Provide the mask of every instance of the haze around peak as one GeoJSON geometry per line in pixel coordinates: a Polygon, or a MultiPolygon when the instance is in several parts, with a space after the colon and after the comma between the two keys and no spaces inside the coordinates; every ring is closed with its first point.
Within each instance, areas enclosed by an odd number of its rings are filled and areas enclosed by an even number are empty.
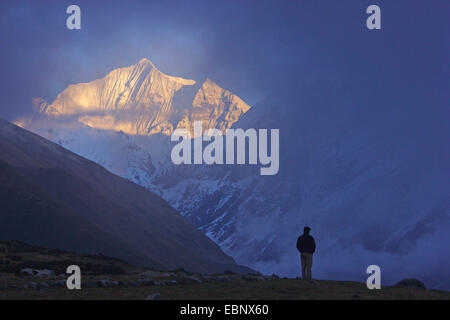
{"type": "MultiPolygon", "coordinates": [[[[147,56],[163,73],[198,80],[208,77],[240,97],[250,105],[254,105],[287,81],[313,83],[323,79],[333,80],[371,78],[373,86],[390,79],[394,84],[403,84],[423,89],[442,88],[445,68],[441,68],[445,55],[441,54],[448,46],[444,40],[448,29],[441,22],[446,21],[447,3],[441,0],[433,1],[425,13],[420,5],[413,5],[408,1],[383,2],[383,10],[396,19],[390,19],[389,32],[370,33],[364,28],[365,10],[364,4],[345,3],[329,1],[325,3],[261,1],[257,3],[238,2],[179,1],[171,4],[161,2],[136,0],[130,5],[117,1],[109,1],[107,7],[103,2],[82,0],[78,2],[83,12],[83,28],[77,31],[69,31],[64,26],[66,3],[51,1],[43,5],[36,2],[27,3],[25,7],[13,2],[0,2],[0,37],[5,45],[0,52],[2,67],[0,82],[2,90],[9,95],[0,95],[0,115],[12,121],[32,111],[31,98],[40,96],[49,103],[70,84],[87,82],[104,77],[107,72],[116,68],[133,64],[147,56]],[[413,23],[411,19],[420,15],[422,23],[413,23]]],[[[357,87],[352,94],[358,94],[357,87]]]]}
{"type": "MultiPolygon", "coordinates": [[[[193,132],[193,121],[200,121],[204,123],[205,129],[214,128],[226,130],[251,108],[242,99],[208,79],[198,86],[194,80],[167,75],[158,70],[150,60],[143,58],[135,65],[116,69],[108,73],[105,77],[89,82],[70,85],[58,95],[54,101],[50,104],[41,98],[33,98],[33,104],[40,117],[57,120],[72,120],[93,128],[106,130],[121,131],[128,134],[139,135],[150,135],[158,133],[169,135],[177,128],[184,128],[193,132]]],[[[22,126],[31,126],[29,122],[34,120],[19,119],[15,123],[22,126]]]]}

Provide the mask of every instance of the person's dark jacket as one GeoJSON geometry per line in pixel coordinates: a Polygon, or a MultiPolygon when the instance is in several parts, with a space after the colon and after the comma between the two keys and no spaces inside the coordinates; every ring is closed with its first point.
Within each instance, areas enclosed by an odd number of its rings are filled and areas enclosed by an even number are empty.
{"type": "Polygon", "coordinates": [[[316,246],[314,238],[308,234],[303,234],[298,238],[297,243],[297,248],[300,253],[314,253],[315,251],[316,246]]]}

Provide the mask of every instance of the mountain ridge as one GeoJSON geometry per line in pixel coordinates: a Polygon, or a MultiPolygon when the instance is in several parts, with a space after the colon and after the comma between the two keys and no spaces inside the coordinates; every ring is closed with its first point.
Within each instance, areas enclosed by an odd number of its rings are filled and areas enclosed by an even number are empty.
{"type": "Polygon", "coordinates": [[[0,118],[0,171],[2,178],[0,200],[2,204],[0,234],[2,238],[21,240],[37,244],[55,244],[65,249],[88,249],[92,253],[100,251],[113,256],[122,257],[132,263],[170,269],[177,267],[211,273],[218,271],[231,270],[245,272],[251,269],[236,265],[233,259],[223,253],[217,245],[193,227],[165,201],[156,195],[126,179],[114,175],[98,164],[75,154],[54,143],[4,120],[0,118]],[[88,232],[89,237],[83,236],[83,232],[88,232]]]}
{"type": "MultiPolygon", "coordinates": [[[[150,60],[143,58],[135,65],[116,69],[108,73],[105,77],[84,83],[71,84],[59,94],[51,104],[40,98],[34,98],[35,108],[39,115],[51,119],[70,119],[93,128],[118,131],[122,131],[128,134],[139,135],[150,135],[158,133],[169,135],[177,128],[184,128],[193,132],[193,121],[203,121],[205,130],[211,128],[216,128],[223,130],[230,128],[250,107],[239,97],[224,89],[208,78],[203,82],[198,84],[193,80],[167,75],[158,70],[150,60]]],[[[17,125],[27,120],[23,119],[16,121],[17,125]]]]}

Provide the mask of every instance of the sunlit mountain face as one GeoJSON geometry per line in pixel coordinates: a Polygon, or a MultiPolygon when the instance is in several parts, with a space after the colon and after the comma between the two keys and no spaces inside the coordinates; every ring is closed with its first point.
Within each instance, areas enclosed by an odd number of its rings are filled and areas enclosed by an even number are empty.
{"type": "Polygon", "coordinates": [[[424,279],[430,287],[449,288],[448,256],[442,255],[444,243],[450,241],[446,228],[449,224],[449,180],[441,173],[449,172],[445,144],[446,128],[433,120],[443,118],[444,110],[432,104],[425,111],[410,107],[418,103],[408,96],[405,88],[397,87],[398,100],[392,100],[377,96],[375,89],[352,82],[329,83],[318,88],[314,86],[305,87],[288,78],[284,86],[274,89],[267,97],[251,108],[238,97],[209,80],[200,83],[163,74],[144,58],[134,66],[115,70],[103,78],[84,84],[69,85],[51,104],[35,98],[36,115],[16,121],[20,125],[53,141],[158,194],[238,262],[263,272],[294,276],[298,274],[298,256],[294,244],[304,225],[310,225],[318,244],[315,260],[315,273],[318,278],[365,280],[365,267],[378,263],[386,272],[382,281],[389,283],[408,277],[424,279]],[[193,121],[202,121],[204,129],[251,128],[280,128],[280,172],[272,177],[261,177],[254,165],[174,165],[170,157],[171,147],[170,134],[178,127],[192,131],[193,121]],[[433,267],[422,261],[438,261],[433,267]],[[437,144],[441,152],[432,152],[437,144]],[[364,97],[374,97],[370,102],[364,97]],[[354,87],[360,90],[356,96],[354,87]]]}
{"type": "Polygon", "coordinates": [[[69,119],[91,128],[115,131],[121,131],[127,134],[147,136],[158,133],[169,135],[177,128],[183,128],[193,132],[193,121],[202,121],[204,128],[216,128],[223,130],[230,128],[250,107],[237,96],[223,89],[208,79],[198,85],[195,81],[166,75],[158,70],[150,61],[144,58],[135,65],[114,70],[101,79],[69,86],[50,104],[39,98],[34,101],[39,113],[46,118],[60,121],[69,119]]]}

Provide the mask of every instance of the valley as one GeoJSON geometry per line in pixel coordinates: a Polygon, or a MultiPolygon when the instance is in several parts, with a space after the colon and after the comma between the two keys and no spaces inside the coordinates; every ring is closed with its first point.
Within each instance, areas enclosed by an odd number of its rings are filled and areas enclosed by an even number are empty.
{"type": "Polygon", "coordinates": [[[263,273],[275,273],[291,277],[297,273],[298,259],[294,242],[305,225],[310,225],[320,246],[317,256],[316,274],[323,278],[364,281],[367,265],[385,265],[384,281],[391,283],[400,278],[420,278],[429,286],[437,289],[450,288],[447,266],[450,256],[437,254],[449,235],[445,227],[450,221],[448,190],[450,185],[443,172],[448,172],[445,125],[438,125],[429,119],[445,119],[444,110],[435,104],[412,115],[407,108],[418,103],[406,93],[401,96],[401,103],[383,99],[366,100],[362,97],[377,96],[374,88],[352,80],[319,88],[313,85],[300,87],[295,78],[285,80],[285,85],[274,90],[251,108],[241,99],[209,80],[191,84],[165,76],[144,59],[137,64],[113,71],[102,80],[85,84],[71,85],[52,102],[27,119],[17,120],[18,124],[54,142],[103,166],[108,170],[140,185],[163,198],[195,227],[216,243],[239,264],[248,266],[263,273]],[[279,128],[279,169],[276,175],[262,177],[256,165],[216,165],[175,165],[170,156],[174,143],[170,141],[170,134],[179,127],[192,133],[195,121],[202,122],[202,130],[279,128]],[[440,261],[429,268],[415,261],[440,261]],[[128,129],[113,124],[129,122],[128,129]],[[113,121],[105,127],[99,120],[113,121]],[[84,119],[94,117],[98,120],[87,123],[84,119]],[[360,88],[357,96],[353,95],[355,87],[360,88]],[[439,153],[431,148],[440,145],[439,153]]]}

